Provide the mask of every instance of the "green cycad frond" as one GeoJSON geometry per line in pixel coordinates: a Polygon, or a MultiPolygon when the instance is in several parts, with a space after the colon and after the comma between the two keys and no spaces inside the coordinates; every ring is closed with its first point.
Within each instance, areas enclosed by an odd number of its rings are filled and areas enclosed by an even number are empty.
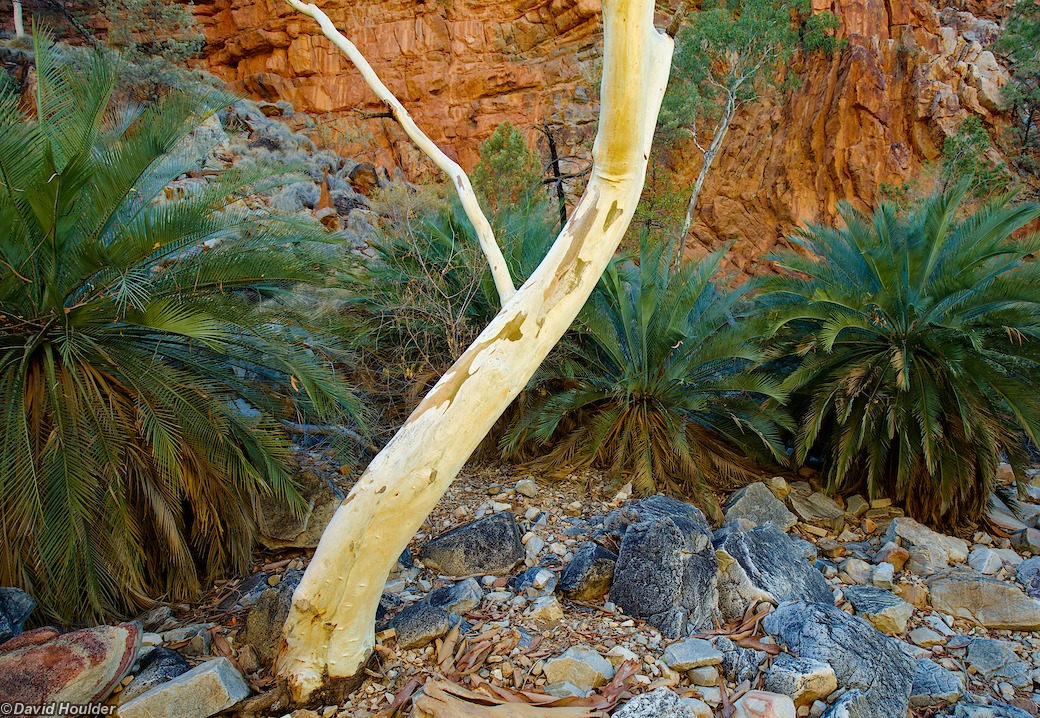
{"type": "Polygon", "coordinates": [[[22,586],[34,594],[52,619],[71,624],[127,614],[159,595],[178,600],[193,596],[213,574],[245,569],[255,540],[261,495],[273,495],[295,507],[302,506],[290,477],[291,453],[279,420],[298,414],[328,421],[361,416],[358,401],[328,368],[339,347],[284,300],[300,284],[314,283],[329,237],[317,223],[230,206],[253,190],[281,181],[263,168],[237,169],[211,179],[201,191],[167,202],[162,189],[194,165],[183,144],[187,135],[229,99],[218,93],[174,93],[157,106],[130,113],[109,106],[113,64],[99,55],[89,76],[77,77],[46,36],[37,36],[38,78],[34,109],[23,115],[13,94],[0,92],[0,393],[4,398],[0,419],[0,584],[22,586]]]}
{"type": "Polygon", "coordinates": [[[675,248],[643,245],[639,263],[621,257],[612,263],[578,319],[576,340],[561,360],[545,364],[527,389],[532,403],[512,424],[500,443],[504,454],[525,459],[533,467],[564,473],[583,466],[598,466],[630,477],[638,491],[669,490],[685,495],[718,517],[718,504],[711,488],[731,488],[751,478],[751,459],[784,462],[781,428],[789,423],[780,405],[784,398],[780,385],[757,370],[764,355],[755,343],[755,328],[745,317],[747,288],[725,289],[714,284],[725,250],[710,255],[700,262],[669,266],[675,248]]]}
{"type": "Polygon", "coordinates": [[[883,204],[869,217],[844,208],[845,229],[809,226],[798,241],[810,254],[783,253],[776,258],[780,266],[798,274],[766,281],[767,300],[776,310],[773,326],[787,354],[802,358],[784,382],[801,416],[795,456],[802,462],[813,452],[823,455],[825,479],[835,491],[861,490],[902,501],[914,517],[936,526],[960,526],[978,519],[994,489],[995,469],[1005,455],[1016,465],[1024,454],[1023,436],[1033,438],[1040,419],[1040,401],[1033,390],[1040,376],[1040,297],[1036,265],[1025,258],[1038,249],[1038,236],[1014,238],[1010,235],[1040,215],[1040,205],[1013,204],[1011,196],[1002,197],[962,218],[957,213],[967,186],[963,184],[929,199],[905,217],[883,204]]]}

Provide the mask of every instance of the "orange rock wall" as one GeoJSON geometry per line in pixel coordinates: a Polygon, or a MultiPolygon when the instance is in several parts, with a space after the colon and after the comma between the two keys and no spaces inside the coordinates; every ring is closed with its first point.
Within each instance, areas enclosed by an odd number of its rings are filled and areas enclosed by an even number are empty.
{"type": "MultiPolygon", "coordinates": [[[[873,202],[882,184],[898,185],[916,178],[925,164],[938,157],[943,141],[971,111],[993,123],[1005,74],[984,46],[993,37],[1000,10],[968,4],[969,12],[938,8],[926,0],[814,0],[815,11],[830,10],[840,18],[846,46],[836,57],[813,56],[798,61],[803,83],[779,106],[764,103],[741,110],[702,194],[690,249],[703,251],[735,238],[734,263],[745,273],[763,269],[761,258],[802,221],[832,221],[839,198],[864,206],[873,202]]],[[[535,127],[547,121],[555,130],[563,152],[587,157],[594,129],[601,40],[599,0],[374,0],[363,2],[326,0],[320,4],[340,28],[351,38],[431,137],[469,168],[476,162],[478,145],[504,120],[525,128],[534,142],[535,127]]],[[[206,67],[236,87],[262,100],[286,99],[299,111],[342,116],[356,109],[371,113],[380,109],[358,76],[309,19],[298,16],[280,0],[196,0],[196,13],[207,37],[206,67]]],[[[396,165],[414,179],[428,166],[390,120],[377,118],[360,121],[374,139],[374,161],[396,165]]],[[[669,148],[668,161],[685,177],[694,177],[700,158],[688,147],[669,148]]],[[[669,9],[662,6],[662,25],[669,9]]]]}

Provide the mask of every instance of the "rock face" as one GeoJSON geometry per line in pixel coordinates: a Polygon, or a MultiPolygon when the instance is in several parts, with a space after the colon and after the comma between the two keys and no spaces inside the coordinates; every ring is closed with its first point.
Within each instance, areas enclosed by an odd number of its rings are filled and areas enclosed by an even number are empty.
{"type": "Polygon", "coordinates": [[[733,620],[743,615],[752,600],[765,600],[775,603],[798,600],[813,602],[833,603],[833,597],[822,574],[803,558],[795,541],[774,525],[768,524],[744,532],[727,535],[715,551],[719,566],[719,606],[725,621],[733,620]]]}
{"type": "Polygon", "coordinates": [[[1040,630],[1040,601],[1029,597],[1013,584],[985,576],[970,568],[957,568],[937,575],[928,582],[932,604],[937,610],[962,618],[966,618],[989,628],[1002,628],[1016,630],[1040,630]]]}
{"type": "Polygon", "coordinates": [[[801,603],[782,604],[764,619],[763,626],[781,645],[785,644],[798,657],[808,657],[828,663],[833,669],[839,685],[850,689],[843,697],[840,707],[836,702],[831,709],[832,715],[850,718],[876,718],[880,716],[905,716],[916,668],[915,661],[902,651],[898,642],[883,635],[866,622],[833,606],[801,603]]]}
{"type": "Polygon", "coordinates": [[[505,574],[524,558],[524,552],[515,518],[510,512],[500,512],[456,528],[429,541],[419,553],[419,559],[429,567],[444,575],[456,577],[491,574],[505,574]]]}
{"type": "Polygon", "coordinates": [[[610,599],[629,615],[644,618],[668,637],[673,638],[712,623],[718,611],[717,561],[711,543],[711,533],[703,514],[695,507],[663,497],[649,497],[635,508],[636,523],[628,524],[621,543],[610,592],[610,599]]]}
{"type": "MultiPolygon", "coordinates": [[[[837,35],[848,43],[834,58],[815,55],[796,59],[793,66],[803,80],[780,108],[767,101],[741,109],[705,185],[693,231],[699,250],[713,250],[726,240],[737,239],[731,260],[749,274],[763,270],[762,258],[799,222],[833,220],[836,199],[871,204],[883,185],[902,185],[940,155],[943,141],[971,113],[990,123],[1001,122],[999,91],[1007,77],[991,52],[983,47],[995,35],[994,15],[981,18],[925,0],[816,0],[812,9],[831,11],[841,20],[837,35]]],[[[529,129],[545,121],[557,132],[561,153],[586,157],[596,112],[597,66],[601,51],[600,3],[595,0],[457,0],[448,4],[411,0],[375,0],[361,4],[332,0],[322,5],[335,24],[351,38],[432,139],[457,155],[468,170],[476,163],[478,146],[504,120],[529,129]]],[[[318,31],[316,25],[279,1],[199,0],[193,8],[207,39],[204,65],[238,90],[263,100],[286,99],[299,109],[318,114],[382,110],[356,72],[318,31]]],[[[358,146],[378,162],[399,164],[410,177],[426,164],[390,119],[350,120],[371,135],[370,144],[358,146]]],[[[687,185],[701,162],[691,145],[668,148],[687,185]]],[[[676,3],[662,3],[659,26],[665,24],[676,3]]]]}
{"type": "Polygon", "coordinates": [[[118,626],[103,626],[75,631],[58,636],[52,629],[42,629],[24,634],[0,646],[0,694],[5,700],[35,705],[62,702],[82,704],[104,700],[130,670],[141,644],[140,624],[131,623],[118,626]]]}

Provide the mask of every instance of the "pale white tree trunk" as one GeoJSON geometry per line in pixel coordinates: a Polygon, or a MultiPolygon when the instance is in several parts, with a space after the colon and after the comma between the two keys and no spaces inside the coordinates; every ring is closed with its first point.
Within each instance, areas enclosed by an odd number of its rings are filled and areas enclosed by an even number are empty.
{"type": "Polygon", "coordinates": [[[22,13],[22,7],[21,0],[13,0],[13,17],[16,37],[23,37],[25,34],[22,13]]]}
{"type": "MultiPolygon", "coordinates": [[[[728,98],[722,117],[717,125],[710,144],[707,148],[702,148],[697,144],[703,155],[703,162],[690,196],[674,263],[679,264],[685,248],[686,239],[695,215],[697,203],[705,181],[715,159],[719,153],[725,137],[736,112],[736,101],[732,95],[728,98]]],[[[696,144],[697,139],[695,134],[694,139],[696,144]]]]}
{"type": "Polygon", "coordinates": [[[654,0],[604,0],[605,35],[600,124],[593,151],[594,165],[587,189],[545,259],[529,279],[428,394],[388,445],[378,454],[333,517],[294,596],[275,669],[296,704],[337,696],[341,687],[362,670],[373,649],[375,611],[390,568],[463,465],[576,317],[625,233],[641,193],[659,107],[667,82],[673,45],[670,38],[653,27],[654,0]]]}

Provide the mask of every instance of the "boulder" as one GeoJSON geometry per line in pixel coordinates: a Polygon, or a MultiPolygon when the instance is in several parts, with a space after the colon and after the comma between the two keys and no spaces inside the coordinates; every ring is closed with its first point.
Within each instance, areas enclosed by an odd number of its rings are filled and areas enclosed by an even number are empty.
{"type": "Polygon", "coordinates": [[[926,577],[944,569],[952,562],[964,562],[968,556],[968,545],[961,539],[943,535],[927,527],[908,517],[896,517],[890,524],[885,536],[885,542],[898,543],[908,551],[910,556],[904,568],[921,576],[926,577]]]}
{"type": "Polygon", "coordinates": [[[797,517],[791,513],[764,483],[755,482],[733,493],[729,498],[725,507],[725,518],[726,522],[742,519],[748,520],[759,526],[771,524],[783,531],[787,531],[795,525],[797,517]]]}
{"type": "Polygon", "coordinates": [[[55,629],[42,629],[21,634],[0,646],[0,695],[6,701],[36,705],[51,703],[87,704],[104,700],[132,667],[141,644],[142,632],[139,624],[130,623],[117,626],[100,626],[57,635],[55,629]]]}
{"type": "Polygon", "coordinates": [[[595,542],[587,541],[582,543],[571,562],[566,566],[561,574],[559,588],[563,595],[573,600],[589,602],[595,602],[609,592],[613,578],[617,558],[616,554],[595,542]]]}
{"type": "Polygon", "coordinates": [[[913,612],[913,606],[889,591],[871,586],[851,586],[844,589],[844,595],[850,602],[858,615],[865,619],[878,630],[890,636],[904,635],[907,629],[907,624],[913,612]]]}
{"type": "Polygon", "coordinates": [[[283,500],[271,493],[261,495],[259,499],[261,512],[259,525],[261,542],[269,549],[296,548],[315,548],[331,518],[342,502],[345,493],[316,472],[304,470],[296,473],[293,478],[306,505],[302,512],[296,512],[283,500]]]}
{"type": "Polygon", "coordinates": [[[824,494],[817,492],[806,493],[801,491],[793,491],[787,498],[788,503],[796,515],[804,522],[815,525],[825,527],[837,533],[843,529],[845,522],[845,511],[832,499],[824,494]]]}
{"type": "Polygon", "coordinates": [[[967,664],[985,678],[994,683],[1004,681],[1018,688],[1031,688],[1032,682],[1030,666],[1019,658],[1011,644],[999,640],[975,638],[969,643],[966,658],[967,664]]]}
{"type": "Polygon", "coordinates": [[[1040,555],[1023,561],[1016,569],[1016,577],[1025,587],[1025,592],[1030,598],[1040,599],[1040,555]]]}
{"type": "Polygon", "coordinates": [[[1003,566],[1003,562],[1000,556],[994,551],[985,547],[980,547],[970,551],[967,562],[970,567],[985,575],[992,575],[997,573],[1003,566]]]}
{"type": "Polygon", "coordinates": [[[1024,528],[1012,534],[1011,539],[1012,545],[1021,552],[1036,555],[1040,555],[1040,529],[1034,528],[1024,528]]]}
{"type": "Polygon", "coordinates": [[[752,690],[746,693],[734,702],[732,718],[797,718],[795,705],[788,696],[756,690],[752,690]]]}
{"type": "Polygon", "coordinates": [[[390,623],[391,627],[395,630],[398,647],[404,649],[422,647],[445,635],[451,629],[451,617],[447,611],[424,602],[418,602],[403,609],[390,623]]]}
{"type": "Polygon", "coordinates": [[[155,647],[142,660],[139,668],[133,679],[118,696],[120,703],[125,703],[159,685],[190,671],[190,666],[183,656],[176,651],[161,647],[155,647]]]}
{"type": "Polygon", "coordinates": [[[246,617],[245,634],[245,641],[254,646],[263,664],[270,666],[274,659],[280,644],[282,630],[291,606],[292,596],[302,577],[302,571],[291,571],[286,573],[277,587],[265,590],[256,601],[246,617]]]}
{"type": "Polygon", "coordinates": [[[944,704],[954,704],[964,693],[964,685],[959,677],[931,660],[925,659],[918,659],[909,702],[911,708],[926,708],[944,704]]]}
{"type": "Polygon", "coordinates": [[[791,697],[796,706],[811,705],[814,701],[822,699],[834,692],[838,686],[834,670],[825,662],[809,657],[796,657],[788,653],[781,653],[773,661],[771,666],[765,674],[763,686],[766,690],[791,697]]]}
{"type": "Polygon", "coordinates": [[[0,587],[0,644],[23,632],[25,622],[36,606],[35,600],[22,590],[12,587],[0,587]]]}
{"type": "Polygon", "coordinates": [[[444,610],[449,613],[463,613],[474,610],[482,601],[484,593],[479,583],[474,578],[469,578],[451,586],[447,586],[434,589],[427,595],[426,600],[430,605],[444,610]]]}
{"type": "Polygon", "coordinates": [[[642,501],[633,509],[637,523],[621,524],[624,532],[615,567],[610,593],[610,599],[629,615],[645,619],[670,639],[703,627],[714,625],[718,612],[717,562],[711,543],[711,532],[703,515],[696,507],[656,495],[642,501]]]}
{"type": "Polygon", "coordinates": [[[787,646],[796,656],[811,658],[828,663],[833,669],[839,685],[848,689],[841,705],[832,705],[829,715],[851,718],[877,718],[881,716],[905,716],[916,666],[915,661],[902,651],[899,642],[882,634],[865,621],[828,604],[799,602],[781,605],[763,620],[763,627],[779,644],[787,646]]]}
{"type": "Polygon", "coordinates": [[[1002,628],[1016,630],[1040,630],[1040,601],[1029,597],[1011,583],[985,576],[972,569],[964,567],[946,571],[931,578],[928,583],[933,607],[940,611],[954,616],[968,619],[988,628],[1002,628]]]}
{"type": "Polygon", "coordinates": [[[156,686],[121,706],[118,714],[120,718],[208,718],[229,708],[250,695],[250,689],[238,671],[228,658],[222,657],[204,663],[168,681],[156,686]]]}
{"type": "Polygon", "coordinates": [[[610,662],[593,649],[586,646],[576,646],[568,649],[561,655],[546,661],[543,671],[548,683],[570,683],[584,692],[603,685],[614,676],[614,670],[610,662]]]}
{"type": "Polygon", "coordinates": [[[823,576],[802,556],[797,543],[774,525],[764,525],[745,532],[729,534],[719,545],[715,553],[719,568],[718,580],[719,606],[724,622],[742,617],[752,601],[767,601],[776,604],[786,601],[797,601],[833,603],[833,596],[823,576]]]}
{"type": "MultiPolygon", "coordinates": [[[[636,696],[613,714],[613,718],[701,718],[702,714],[687,706],[680,697],[666,687],[660,687],[653,691],[636,696]]],[[[706,717],[711,718],[710,711],[706,717]]]]}
{"type": "Polygon", "coordinates": [[[691,638],[669,645],[665,650],[662,656],[664,663],[675,671],[683,672],[693,669],[721,664],[723,660],[723,654],[707,640],[696,638],[691,638]]]}
{"type": "Polygon", "coordinates": [[[508,512],[499,512],[461,526],[428,541],[420,551],[419,558],[426,566],[441,574],[454,577],[465,577],[479,575],[499,575],[507,573],[524,558],[524,550],[514,515],[508,512]]]}

